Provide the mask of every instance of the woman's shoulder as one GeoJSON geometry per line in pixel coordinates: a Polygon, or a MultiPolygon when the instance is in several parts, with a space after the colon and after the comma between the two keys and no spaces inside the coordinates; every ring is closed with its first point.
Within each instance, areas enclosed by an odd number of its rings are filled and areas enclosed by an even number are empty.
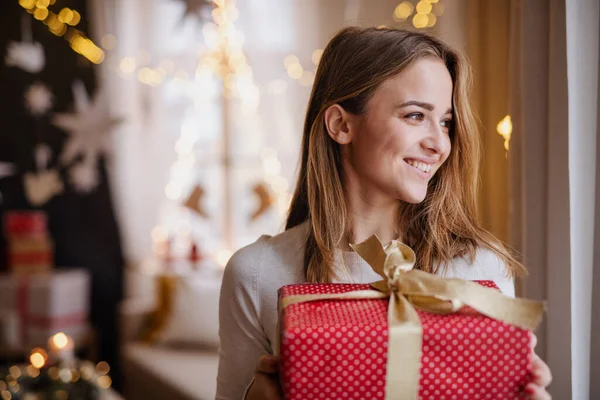
{"type": "Polygon", "coordinates": [[[506,294],[514,297],[514,282],[504,261],[496,252],[488,247],[480,246],[475,249],[473,256],[463,256],[454,258],[445,272],[445,276],[471,280],[489,280],[494,281],[499,288],[506,294]]]}
{"type": "Polygon", "coordinates": [[[293,269],[288,267],[297,267],[299,263],[302,266],[306,239],[308,232],[308,224],[304,223],[273,236],[267,235],[263,235],[254,242],[236,251],[229,260],[225,269],[225,279],[230,278],[246,282],[250,282],[256,279],[259,274],[265,276],[271,272],[278,272],[293,269]]]}

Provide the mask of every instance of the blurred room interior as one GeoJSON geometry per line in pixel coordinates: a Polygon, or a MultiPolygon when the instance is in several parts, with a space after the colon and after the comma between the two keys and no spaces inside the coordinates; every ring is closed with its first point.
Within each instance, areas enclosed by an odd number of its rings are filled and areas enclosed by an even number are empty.
{"type": "MultiPolygon", "coordinates": [[[[438,35],[466,53],[475,71],[472,101],[479,118],[484,152],[478,213],[485,227],[520,254],[530,274],[517,282],[517,296],[547,301],[547,312],[539,331],[537,353],[550,364],[555,379],[549,390],[555,399],[598,399],[600,390],[600,342],[592,340],[592,332],[600,330],[600,273],[599,84],[599,1],[593,0],[20,0],[2,1],[0,80],[0,213],[3,221],[0,248],[0,384],[4,372],[18,378],[15,365],[43,366],[50,358],[74,354],[82,361],[77,374],[102,391],[106,399],[214,399],[218,341],[218,296],[223,269],[232,252],[264,235],[282,231],[296,176],[305,109],[322,49],[335,32],[346,25],[384,26],[418,30],[438,35]]],[[[15,389],[0,385],[1,393],[15,389]]]]}

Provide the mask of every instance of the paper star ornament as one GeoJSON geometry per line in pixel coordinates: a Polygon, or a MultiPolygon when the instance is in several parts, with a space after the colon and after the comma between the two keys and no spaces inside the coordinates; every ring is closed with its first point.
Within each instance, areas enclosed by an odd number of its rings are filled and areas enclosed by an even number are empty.
{"type": "Polygon", "coordinates": [[[110,116],[108,102],[103,93],[99,94],[91,101],[82,82],[77,80],[73,85],[74,105],[75,113],[56,113],[52,120],[53,125],[65,130],[70,136],[66,143],[60,156],[60,161],[64,166],[72,163],[78,156],[82,156],[85,161],[96,167],[99,157],[108,153],[110,149],[110,132],[121,120],[110,116]]]}
{"type": "Polygon", "coordinates": [[[31,114],[37,117],[44,115],[51,109],[53,105],[54,97],[52,93],[45,84],[37,82],[28,87],[24,95],[25,99],[25,105],[31,114]]]}
{"type": "Polygon", "coordinates": [[[45,63],[44,51],[40,42],[17,42],[11,41],[7,47],[7,53],[5,57],[5,62],[7,66],[15,66],[33,74],[38,73],[43,70],[45,63]]]}
{"type": "Polygon", "coordinates": [[[24,186],[26,198],[31,205],[36,206],[41,206],[47,202],[56,195],[62,193],[64,186],[56,170],[52,169],[37,174],[33,173],[26,173],[24,176],[24,186]]]}
{"type": "Polygon", "coordinates": [[[100,183],[99,171],[97,166],[91,163],[86,160],[86,161],[78,163],[71,167],[69,171],[69,181],[76,191],[82,193],[91,193],[100,183]]]}

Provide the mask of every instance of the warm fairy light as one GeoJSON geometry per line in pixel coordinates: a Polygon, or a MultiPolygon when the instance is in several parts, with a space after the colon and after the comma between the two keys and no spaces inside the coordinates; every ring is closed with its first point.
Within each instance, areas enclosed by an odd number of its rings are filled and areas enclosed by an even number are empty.
{"type": "Polygon", "coordinates": [[[290,65],[299,63],[299,58],[294,55],[289,55],[285,57],[284,62],[284,66],[288,69],[290,65]]]}
{"type": "Polygon", "coordinates": [[[10,374],[14,376],[14,377],[18,379],[21,376],[22,372],[20,367],[18,366],[13,366],[9,368],[9,370],[10,374]]]}
{"type": "Polygon", "coordinates": [[[28,375],[33,378],[35,378],[39,376],[40,375],[40,371],[39,368],[38,368],[33,365],[29,365],[26,370],[28,375]]]}
{"type": "Polygon", "coordinates": [[[59,371],[57,367],[54,366],[49,368],[47,373],[49,377],[53,380],[57,380],[59,377],[59,371]]]}
{"type": "Polygon", "coordinates": [[[423,28],[427,26],[428,22],[428,16],[425,14],[416,14],[413,18],[413,26],[416,28],[423,28]]]}
{"type": "Polygon", "coordinates": [[[404,1],[398,5],[395,9],[393,15],[396,20],[404,21],[409,18],[412,14],[414,10],[414,6],[411,2],[407,1],[404,1]]]}
{"type": "Polygon", "coordinates": [[[48,11],[46,8],[37,8],[34,12],[33,14],[35,19],[42,21],[43,20],[47,18],[49,12],[48,11]]]}
{"type": "Polygon", "coordinates": [[[80,21],[81,19],[81,15],[75,10],[73,10],[73,15],[68,24],[72,26],[76,26],[80,21]]]}
{"type": "Polygon", "coordinates": [[[59,372],[59,377],[62,382],[67,383],[71,381],[73,377],[71,370],[67,368],[61,368],[59,372]]]}
{"type": "Polygon", "coordinates": [[[271,187],[274,192],[279,195],[283,193],[288,189],[289,185],[287,179],[281,176],[275,176],[272,181],[271,183],[271,187]]]}
{"type": "Polygon", "coordinates": [[[506,115],[497,125],[497,132],[503,137],[504,141],[504,146],[507,152],[509,149],[509,144],[511,137],[513,127],[512,122],[510,115],[506,115]]]}
{"type": "Polygon", "coordinates": [[[429,14],[432,10],[432,5],[426,1],[420,0],[416,7],[417,14],[429,14]]]}
{"type": "Polygon", "coordinates": [[[57,390],[55,393],[55,399],[58,400],[67,400],[69,396],[67,391],[60,389],[62,390],[57,390]]]}
{"type": "Polygon", "coordinates": [[[36,1],[34,0],[19,0],[19,4],[24,8],[27,9],[31,9],[35,7],[36,1]]]}
{"type": "Polygon", "coordinates": [[[12,398],[12,396],[10,392],[5,390],[1,392],[0,393],[1,395],[3,400],[11,400],[12,398]]]}
{"type": "Polygon", "coordinates": [[[119,68],[123,73],[127,74],[131,73],[135,70],[136,66],[136,62],[134,58],[130,57],[125,57],[120,61],[119,68]]]}
{"type": "Polygon", "coordinates": [[[288,75],[293,79],[299,79],[302,75],[304,71],[303,67],[298,63],[292,63],[287,69],[288,75]]]}
{"type": "Polygon", "coordinates": [[[307,87],[312,86],[312,85],[314,81],[314,75],[315,74],[310,71],[304,71],[302,75],[299,80],[299,83],[303,86],[307,87]]]}
{"type": "Polygon", "coordinates": [[[49,0],[37,0],[36,3],[36,7],[41,8],[47,8],[49,6],[50,2],[49,0]]]}
{"type": "Polygon", "coordinates": [[[110,369],[110,367],[108,363],[104,361],[100,361],[96,366],[96,371],[101,375],[106,375],[109,373],[110,369]]]}
{"type": "Polygon", "coordinates": [[[65,348],[67,346],[68,342],[68,338],[63,332],[59,332],[52,336],[52,341],[56,347],[56,348],[61,349],[65,348]]]}
{"type": "Polygon", "coordinates": [[[108,376],[100,376],[97,381],[99,386],[104,389],[108,389],[111,386],[112,382],[111,378],[108,376]]]}
{"type": "Polygon", "coordinates": [[[64,8],[59,12],[58,17],[60,21],[66,24],[70,23],[74,16],[74,14],[72,10],[68,8],[64,8]]]}
{"type": "Polygon", "coordinates": [[[313,64],[318,65],[324,51],[323,49],[318,49],[314,51],[313,52],[311,58],[313,64]]]}
{"type": "Polygon", "coordinates": [[[435,26],[436,22],[437,22],[437,18],[435,14],[431,14],[431,13],[427,15],[428,17],[428,22],[426,26],[427,28],[431,28],[431,27],[435,26]]]}
{"type": "Polygon", "coordinates": [[[44,350],[40,348],[37,348],[33,350],[30,356],[30,361],[32,365],[36,368],[40,369],[41,368],[45,365],[47,358],[47,354],[44,350]]]}

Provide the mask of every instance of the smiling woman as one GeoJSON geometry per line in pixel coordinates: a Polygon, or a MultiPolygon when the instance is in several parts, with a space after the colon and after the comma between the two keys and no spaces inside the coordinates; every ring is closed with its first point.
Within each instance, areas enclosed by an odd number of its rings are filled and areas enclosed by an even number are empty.
{"type": "MultiPolygon", "coordinates": [[[[220,298],[220,355],[217,399],[240,399],[245,392],[248,399],[280,399],[281,395],[278,378],[278,359],[272,356],[279,340],[277,298],[277,289],[286,285],[301,283],[355,282],[369,283],[380,279],[367,263],[350,250],[350,244],[361,242],[375,233],[384,244],[398,238],[416,251],[415,268],[447,277],[492,280],[507,295],[514,296],[513,276],[523,273],[524,269],[495,237],[481,227],[477,219],[475,206],[478,174],[478,134],[468,100],[469,68],[461,55],[436,38],[416,32],[384,28],[364,28],[349,27],[338,32],[325,49],[319,64],[305,119],[300,173],[290,208],[285,233],[272,237],[264,237],[235,253],[226,267],[220,298]]],[[[550,378],[549,370],[539,358],[534,358],[532,373],[537,377],[526,388],[534,399],[544,399],[550,378]]]]}

